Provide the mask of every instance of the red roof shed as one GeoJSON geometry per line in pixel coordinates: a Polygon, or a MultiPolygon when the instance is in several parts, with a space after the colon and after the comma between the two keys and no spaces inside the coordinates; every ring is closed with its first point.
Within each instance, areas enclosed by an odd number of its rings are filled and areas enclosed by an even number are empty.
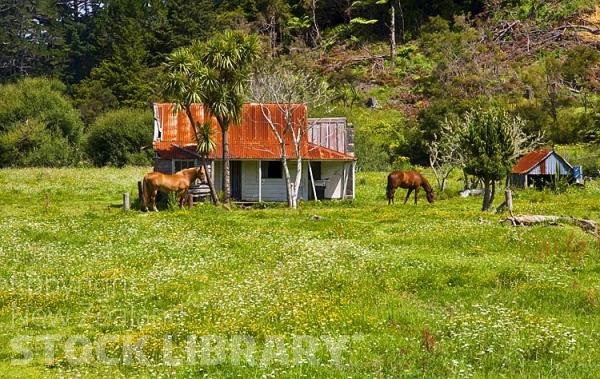
{"type": "Polygon", "coordinates": [[[511,171],[510,182],[512,186],[521,187],[526,187],[532,184],[542,186],[546,183],[550,183],[555,176],[570,177],[573,172],[573,167],[562,157],[555,150],[541,149],[529,153],[520,158],[511,171]]]}

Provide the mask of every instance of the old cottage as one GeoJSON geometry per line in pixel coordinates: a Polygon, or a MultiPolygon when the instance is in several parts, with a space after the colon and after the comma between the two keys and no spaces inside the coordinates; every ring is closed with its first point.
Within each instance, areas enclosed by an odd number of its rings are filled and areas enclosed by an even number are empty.
{"type": "MultiPolygon", "coordinates": [[[[232,198],[239,201],[286,201],[286,196],[279,145],[260,107],[269,106],[274,120],[281,124],[282,116],[275,105],[247,104],[243,106],[241,125],[232,125],[229,129],[231,184],[232,198]]],[[[308,119],[306,106],[295,107],[293,118],[305,129],[299,148],[303,159],[302,176],[299,193],[302,199],[336,199],[355,198],[355,159],[353,151],[353,134],[345,118],[308,119]]],[[[196,137],[193,128],[184,112],[174,112],[174,105],[169,103],[158,103],[153,105],[154,111],[154,131],[155,171],[170,173],[199,164],[199,157],[196,151],[196,137]]],[[[222,191],[221,179],[223,167],[222,154],[221,131],[214,117],[211,122],[217,147],[209,156],[210,173],[217,191],[222,191]]],[[[296,164],[291,141],[286,141],[288,164],[292,176],[295,176],[296,164]]],[[[203,122],[208,120],[201,104],[194,104],[191,108],[194,119],[198,122],[203,122]]]]}

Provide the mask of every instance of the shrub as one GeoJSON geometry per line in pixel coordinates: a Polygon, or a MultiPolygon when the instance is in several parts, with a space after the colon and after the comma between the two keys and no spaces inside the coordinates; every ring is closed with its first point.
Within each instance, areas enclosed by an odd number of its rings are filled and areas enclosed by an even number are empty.
{"type": "Polygon", "coordinates": [[[41,78],[28,78],[13,84],[0,86],[0,167],[9,166],[60,166],[76,164],[80,161],[79,144],[83,126],[76,111],[64,93],[66,88],[60,81],[41,78]]]}
{"type": "Polygon", "coordinates": [[[18,126],[6,133],[0,134],[0,161],[12,166],[42,166],[51,167],[68,166],[76,164],[81,161],[81,155],[79,149],[71,145],[66,139],[47,130],[43,124],[38,121],[32,121],[18,126]]]}
{"type": "Polygon", "coordinates": [[[98,118],[91,127],[87,135],[86,152],[95,166],[113,165],[119,167],[127,165],[147,165],[151,164],[152,153],[150,148],[152,143],[152,112],[132,109],[123,109],[107,112],[98,118]]]}

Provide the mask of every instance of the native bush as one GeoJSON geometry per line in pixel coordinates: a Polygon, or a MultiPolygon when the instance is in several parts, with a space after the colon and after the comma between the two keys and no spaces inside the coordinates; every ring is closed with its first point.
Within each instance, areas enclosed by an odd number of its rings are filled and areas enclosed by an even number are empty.
{"type": "Polygon", "coordinates": [[[472,175],[482,180],[484,186],[482,210],[489,210],[494,200],[496,183],[508,174],[517,157],[537,146],[540,142],[541,136],[528,136],[523,131],[524,121],[520,118],[512,115],[500,108],[480,108],[470,112],[466,112],[460,121],[456,122],[449,120],[445,121],[445,129],[442,134],[440,140],[452,140],[451,135],[458,135],[458,147],[461,164],[465,173],[472,175]]]}
{"type": "Polygon", "coordinates": [[[76,111],[65,94],[65,87],[60,81],[40,78],[28,78],[13,84],[0,86],[0,167],[9,166],[60,166],[76,164],[80,161],[79,146],[83,125],[76,111]]]}
{"type": "Polygon", "coordinates": [[[99,117],[92,125],[87,135],[86,150],[93,164],[97,166],[113,165],[119,167],[127,165],[147,165],[151,164],[152,152],[150,148],[152,143],[152,114],[148,111],[143,111],[132,109],[123,109],[115,111],[110,111],[99,117]]]}
{"type": "Polygon", "coordinates": [[[45,166],[52,167],[67,166],[75,164],[80,161],[81,155],[79,149],[71,145],[66,139],[48,131],[44,124],[36,120],[26,124],[22,124],[7,132],[0,135],[0,161],[12,166],[45,166]]]}

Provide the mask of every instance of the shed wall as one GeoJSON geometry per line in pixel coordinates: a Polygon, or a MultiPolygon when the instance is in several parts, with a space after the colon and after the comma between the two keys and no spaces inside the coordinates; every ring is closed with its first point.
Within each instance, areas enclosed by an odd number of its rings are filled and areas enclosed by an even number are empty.
{"type": "MultiPolygon", "coordinates": [[[[244,201],[258,201],[259,197],[258,161],[242,161],[242,197],[244,201]]],[[[260,178],[262,195],[261,198],[264,201],[287,201],[285,185],[285,180],[282,178],[260,178]]],[[[296,169],[297,165],[293,162],[288,162],[291,177],[294,178],[296,174],[296,169]]],[[[305,192],[305,175],[303,175],[300,185],[299,193],[302,198],[305,192]]],[[[306,172],[303,162],[303,173],[306,172]]]]}
{"type": "Polygon", "coordinates": [[[340,152],[346,152],[346,147],[347,143],[346,138],[346,118],[322,118],[320,119],[309,119],[309,123],[308,142],[340,152]]]}
{"type": "MultiPolygon", "coordinates": [[[[344,198],[342,193],[344,188],[344,177],[346,181],[346,195],[353,197],[352,162],[322,161],[321,172],[322,182],[326,182],[325,199],[340,199],[344,198]],[[345,164],[348,168],[344,176],[344,168],[345,164]]],[[[242,201],[259,201],[259,182],[258,161],[242,161],[242,174],[241,189],[242,201]]],[[[285,187],[285,182],[283,178],[272,179],[268,178],[261,178],[261,201],[287,201],[285,187]]],[[[299,192],[299,199],[309,199],[309,191],[312,191],[308,169],[308,161],[303,161],[302,168],[302,175],[299,192]]],[[[219,161],[213,161],[214,171],[210,172],[213,167],[209,166],[209,174],[212,174],[213,183],[217,192],[222,191],[222,177],[223,163],[219,161]]],[[[156,159],[155,170],[168,173],[172,171],[172,160],[156,159]]],[[[296,161],[289,161],[288,166],[293,179],[296,173],[296,161]]]]}
{"type": "Polygon", "coordinates": [[[516,174],[512,173],[514,174],[510,174],[509,185],[513,187],[517,187],[521,188],[526,186],[526,174],[516,174]]]}
{"type": "Polygon", "coordinates": [[[157,158],[156,160],[155,158],[154,171],[171,174],[173,169],[172,168],[173,164],[171,159],[165,159],[157,158]]]}
{"type": "Polygon", "coordinates": [[[554,154],[551,154],[544,160],[534,167],[528,174],[531,175],[555,175],[557,172],[561,175],[571,175],[571,168],[561,159],[554,154]]]}

